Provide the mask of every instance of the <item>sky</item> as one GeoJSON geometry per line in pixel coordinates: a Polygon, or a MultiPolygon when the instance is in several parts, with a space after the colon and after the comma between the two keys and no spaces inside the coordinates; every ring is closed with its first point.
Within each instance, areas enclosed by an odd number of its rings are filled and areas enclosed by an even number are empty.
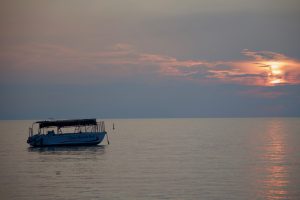
{"type": "Polygon", "coordinates": [[[296,0],[184,0],[154,0],[150,1],[138,0],[90,0],[86,1],[72,0],[2,0],[0,8],[0,119],[17,119],[80,118],[90,117],[103,118],[153,118],[176,117],[300,117],[300,2],[296,0]]]}

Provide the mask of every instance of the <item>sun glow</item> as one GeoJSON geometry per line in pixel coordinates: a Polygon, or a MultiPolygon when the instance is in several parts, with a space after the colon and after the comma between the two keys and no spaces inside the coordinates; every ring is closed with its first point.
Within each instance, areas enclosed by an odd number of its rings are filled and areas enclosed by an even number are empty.
{"type": "Polygon", "coordinates": [[[271,80],[270,83],[273,84],[278,84],[282,83],[282,80],[280,79],[273,79],[275,80],[271,80]]]}
{"type": "Polygon", "coordinates": [[[285,82],[284,79],[283,63],[279,62],[269,62],[265,64],[268,66],[269,66],[269,71],[268,75],[269,79],[269,84],[275,86],[273,85],[281,84],[285,82]]]}
{"type": "Polygon", "coordinates": [[[275,64],[271,64],[270,69],[271,69],[271,73],[274,75],[277,75],[282,74],[282,70],[280,69],[280,65],[277,63],[273,63],[275,64]]]}

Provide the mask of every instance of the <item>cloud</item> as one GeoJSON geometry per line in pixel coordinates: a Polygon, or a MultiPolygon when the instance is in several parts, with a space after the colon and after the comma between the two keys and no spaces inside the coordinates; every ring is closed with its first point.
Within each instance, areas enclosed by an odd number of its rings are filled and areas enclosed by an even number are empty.
{"type": "Polygon", "coordinates": [[[2,82],[5,81],[9,82],[13,79],[17,81],[22,80],[42,82],[56,81],[61,82],[78,83],[78,79],[80,79],[82,83],[87,82],[87,83],[95,81],[113,79],[117,79],[121,77],[129,77],[143,73],[147,74],[149,72],[158,71],[158,66],[152,66],[150,71],[148,68],[147,63],[142,64],[140,59],[142,56],[137,53],[133,47],[127,44],[117,44],[102,50],[89,52],[67,47],[60,45],[32,43],[34,44],[19,45],[0,49],[1,76],[2,82]]]}
{"type": "Polygon", "coordinates": [[[252,89],[248,89],[240,92],[241,95],[251,96],[256,97],[260,97],[269,99],[273,99],[279,97],[283,95],[285,95],[285,93],[281,91],[271,91],[265,88],[256,88],[252,89]]]}
{"type": "Polygon", "coordinates": [[[281,60],[288,59],[285,55],[269,51],[258,51],[258,52],[247,50],[249,49],[245,49],[242,51],[242,55],[243,54],[258,61],[273,60],[281,60]]]}
{"type": "MultiPolygon", "coordinates": [[[[166,74],[172,74],[176,76],[186,77],[189,76],[192,80],[199,81],[206,81],[208,80],[223,83],[233,83],[243,85],[265,86],[286,85],[293,85],[300,84],[300,63],[298,60],[290,58],[282,54],[268,51],[250,51],[246,49],[241,52],[248,58],[244,60],[224,61],[204,62],[206,61],[186,61],[182,62],[178,61],[174,64],[170,63],[169,67],[165,68],[166,74]],[[167,73],[169,68],[172,73],[167,73]],[[194,63],[192,64],[186,64],[188,63],[194,63]]],[[[162,66],[166,65],[164,62],[162,66]]]]}
{"type": "Polygon", "coordinates": [[[141,52],[129,44],[123,43],[119,43],[107,48],[97,51],[85,51],[60,45],[32,43],[34,44],[29,44],[9,47],[0,49],[1,75],[2,80],[11,81],[11,75],[17,80],[21,80],[25,77],[26,80],[48,81],[67,81],[71,82],[80,79],[84,82],[125,78],[140,77],[138,76],[159,78],[166,77],[173,77],[205,83],[226,83],[242,85],[264,86],[287,85],[293,85],[300,84],[300,62],[283,54],[269,51],[251,51],[245,48],[241,53],[247,57],[243,60],[221,61],[189,60],[180,60],[174,57],[170,56],[141,52]]]}

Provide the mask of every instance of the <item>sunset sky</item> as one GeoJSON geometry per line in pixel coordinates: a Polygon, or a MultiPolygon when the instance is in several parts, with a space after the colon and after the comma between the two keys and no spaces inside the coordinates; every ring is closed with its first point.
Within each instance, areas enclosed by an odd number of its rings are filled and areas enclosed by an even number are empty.
{"type": "Polygon", "coordinates": [[[34,119],[95,117],[104,118],[175,117],[235,117],[300,116],[300,0],[184,0],[154,0],[150,1],[136,0],[109,1],[95,0],[80,1],[76,0],[2,0],[0,8],[0,119],[34,119]]]}

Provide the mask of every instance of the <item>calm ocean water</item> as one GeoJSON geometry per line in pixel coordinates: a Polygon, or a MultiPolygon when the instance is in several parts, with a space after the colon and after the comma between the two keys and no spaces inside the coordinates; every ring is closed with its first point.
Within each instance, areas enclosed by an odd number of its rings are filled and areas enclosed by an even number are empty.
{"type": "Polygon", "coordinates": [[[300,199],[300,118],[240,118],[204,119],[151,119],[107,120],[107,125],[111,144],[107,145],[106,140],[99,146],[87,147],[29,148],[26,142],[28,131],[31,121],[0,121],[1,137],[0,142],[0,199],[123,199],[185,199],[300,199]],[[115,123],[116,130],[112,131],[112,123],[115,123]]]}

